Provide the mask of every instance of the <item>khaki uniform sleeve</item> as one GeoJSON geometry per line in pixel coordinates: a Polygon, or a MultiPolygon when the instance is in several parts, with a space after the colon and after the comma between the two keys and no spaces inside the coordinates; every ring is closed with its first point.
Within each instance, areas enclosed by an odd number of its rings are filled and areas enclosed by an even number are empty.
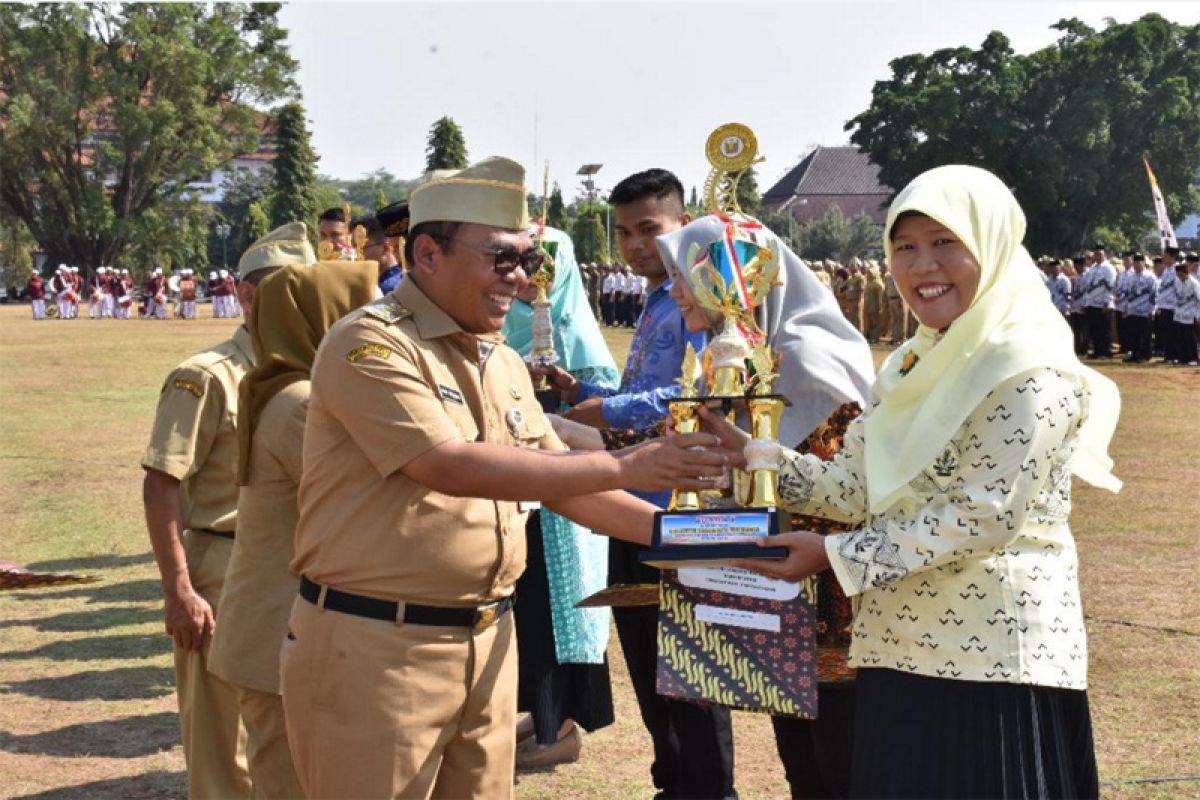
{"type": "Polygon", "coordinates": [[[183,366],[170,373],[164,382],[157,405],[154,424],[149,444],[142,458],[142,466],[162,472],[182,481],[196,473],[206,460],[220,426],[221,417],[224,412],[224,399],[220,388],[209,373],[199,368],[183,366]]]}
{"type": "Polygon", "coordinates": [[[445,442],[462,438],[460,430],[446,412],[442,403],[424,378],[412,352],[387,335],[366,325],[352,325],[344,329],[330,342],[313,378],[314,394],[341,424],[382,477],[387,477],[417,457],[445,442]]]}
{"type": "Polygon", "coordinates": [[[309,403],[306,398],[294,404],[277,429],[271,430],[271,441],[272,453],[289,479],[299,485],[302,473],[303,440],[309,403]]]}

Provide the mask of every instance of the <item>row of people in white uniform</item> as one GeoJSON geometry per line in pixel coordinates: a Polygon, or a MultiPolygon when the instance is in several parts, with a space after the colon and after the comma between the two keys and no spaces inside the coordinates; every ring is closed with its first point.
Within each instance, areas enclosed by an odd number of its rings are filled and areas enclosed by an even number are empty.
{"type": "Polygon", "coordinates": [[[1090,264],[1083,258],[1074,259],[1077,278],[1072,282],[1053,259],[1042,259],[1047,289],[1056,308],[1070,319],[1077,335],[1077,349],[1083,350],[1080,335],[1084,334],[1091,347],[1091,356],[1098,358],[1111,357],[1112,315],[1115,311],[1119,348],[1133,362],[1145,362],[1157,351],[1167,363],[1191,365],[1197,362],[1197,326],[1200,319],[1200,281],[1196,274],[1200,264],[1200,253],[1183,253],[1177,248],[1167,248],[1163,256],[1154,258],[1152,270],[1143,254],[1131,252],[1124,254],[1120,272],[1107,260],[1100,246],[1093,250],[1090,264]]]}

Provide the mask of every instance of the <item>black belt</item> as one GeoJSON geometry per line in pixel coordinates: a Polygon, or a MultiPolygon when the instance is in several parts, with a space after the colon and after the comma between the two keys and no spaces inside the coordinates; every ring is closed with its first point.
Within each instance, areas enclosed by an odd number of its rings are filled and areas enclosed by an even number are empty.
{"type": "MultiPolygon", "coordinates": [[[[471,608],[457,608],[428,606],[404,603],[403,622],[407,624],[472,628],[477,631],[483,630],[495,624],[512,608],[514,601],[511,596],[498,601],[471,608]]],[[[299,590],[300,596],[311,603],[325,609],[362,617],[393,622],[397,620],[400,603],[345,592],[324,587],[302,575],[299,590]],[[324,603],[319,602],[324,588],[324,603]]]]}
{"type": "Polygon", "coordinates": [[[235,532],[220,531],[198,528],[193,530],[215,536],[232,540],[235,539],[235,532]]]}

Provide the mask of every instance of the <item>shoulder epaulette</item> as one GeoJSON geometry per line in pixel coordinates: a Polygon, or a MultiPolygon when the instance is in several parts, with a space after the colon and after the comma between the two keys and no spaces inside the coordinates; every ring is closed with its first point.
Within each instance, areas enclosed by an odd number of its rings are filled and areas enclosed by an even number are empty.
{"type": "Polygon", "coordinates": [[[363,313],[386,324],[393,324],[412,315],[411,311],[399,303],[394,297],[390,295],[370,303],[363,307],[363,313]]]}

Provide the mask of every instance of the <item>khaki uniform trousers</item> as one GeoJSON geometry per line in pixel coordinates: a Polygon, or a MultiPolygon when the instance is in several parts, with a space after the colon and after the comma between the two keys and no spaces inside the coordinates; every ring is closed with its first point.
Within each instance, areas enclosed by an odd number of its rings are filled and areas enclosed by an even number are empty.
{"type": "Polygon", "coordinates": [[[901,298],[888,298],[886,302],[888,310],[891,333],[891,339],[893,344],[898,344],[905,340],[905,324],[907,312],[904,302],[901,298]]]}
{"type": "Polygon", "coordinates": [[[513,614],[507,612],[496,625],[477,633],[467,628],[396,624],[320,609],[301,598],[295,600],[281,657],[281,677],[288,736],[299,779],[309,798],[484,798],[496,800],[513,797],[515,746],[517,655],[513,614]]]}
{"type": "Polygon", "coordinates": [[[253,782],[255,798],[305,798],[294,766],[288,744],[282,698],[278,694],[237,686],[240,712],[248,734],[247,755],[250,776],[253,782]]]}
{"type": "MultiPolygon", "coordinates": [[[[246,758],[246,732],[240,723],[237,690],[208,670],[207,661],[211,640],[209,636],[200,651],[173,649],[183,748],[188,772],[189,799],[198,800],[212,798],[250,798],[252,793],[246,758]]],[[[189,577],[195,591],[216,610],[233,546],[232,540],[202,532],[187,531],[184,542],[189,577]]]]}

